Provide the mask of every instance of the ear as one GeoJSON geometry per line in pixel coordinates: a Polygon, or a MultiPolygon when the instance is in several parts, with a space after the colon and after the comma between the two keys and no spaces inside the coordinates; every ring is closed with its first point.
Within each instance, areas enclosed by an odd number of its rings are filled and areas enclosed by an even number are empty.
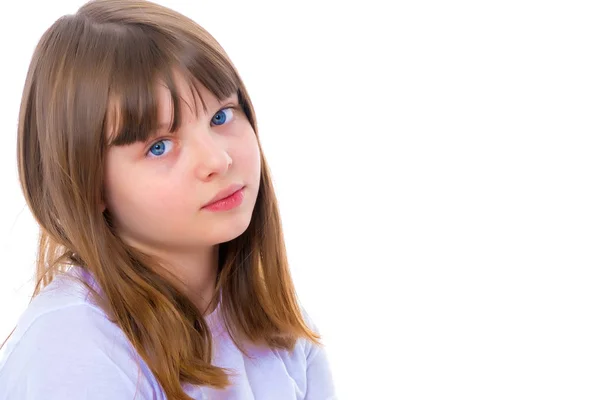
{"type": "Polygon", "coordinates": [[[102,187],[100,193],[99,198],[100,196],[99,206],[98,204],[100,213],[104,213],[105,212],[107,208],[106,203],[106,196],[105,189],[106,188],[102,187]]]}
{"type": "Polygon", "coordinates": [[[99,205],[99,209],[100,213],[104,213],[105,212],[107,208],[105,202],[103,201],[101,201],[99,205]]]}

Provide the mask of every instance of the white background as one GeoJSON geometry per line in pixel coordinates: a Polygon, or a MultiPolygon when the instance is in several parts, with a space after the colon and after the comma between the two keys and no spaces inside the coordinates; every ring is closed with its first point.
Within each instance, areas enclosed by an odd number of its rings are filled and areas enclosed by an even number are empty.
{"type": "MultiPolygon", "coordinates": [[[[598,399],[600,395],[600,137],[600,14],[595,2],[572,1],[339,1],[164,1],[159,2],[191,16],[217,38],[232,58],[247,85],[258,114],[259,130],[274,176],[292,268],[299,296],[322,330],[341,399],[598,399]]],[[[0,337],[5,338],[26,306],[31,289],[36,231],[17,184],[15,150],[17,116],[23,82],[34,46],[45,29],[61,15],[75,12],[81,1],[23,1],[4,4],[0,36],[2,84],[0,127],[4,148],[0,218],[2,261],[0,268],[0,337]]]]}

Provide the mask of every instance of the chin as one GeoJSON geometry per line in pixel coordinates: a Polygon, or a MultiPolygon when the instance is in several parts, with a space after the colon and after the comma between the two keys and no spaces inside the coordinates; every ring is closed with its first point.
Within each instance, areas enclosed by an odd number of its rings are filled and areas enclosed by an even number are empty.
{"type": "Polygon", "coordinates": [[[210,238],[212,243],[219,244],[231,241],[242,235],[248,228],[251,220],[251,216],[244,218],[238,217],[230,221],[224,221],[213,228],[210,233],[210,238]]]}

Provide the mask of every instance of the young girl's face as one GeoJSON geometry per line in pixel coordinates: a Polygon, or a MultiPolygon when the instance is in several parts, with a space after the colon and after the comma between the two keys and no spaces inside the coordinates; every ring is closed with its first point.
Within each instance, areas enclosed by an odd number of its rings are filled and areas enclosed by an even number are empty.
{"type": "Polygon", "coordinates": [[[180,129],[171,134],[167,131],[173,114],[169,90],[164,86],[159,86],[159,123],[166,125],[146,142],[122,146],[111,146],[107,153],[105,169],[105,201],[118,234],[126,243],[146,251],[193,251],[234,239],[246,230],[250,222],[260,183],[260,154],[255,132],[239,106],[237,94],[221,102],[203,86],[199,85],[199,92],[206,106],[206,112],[197,96],[195,104],[192,92],[177,75],[178,88],[181,92],[182,117],[180,129]],[[243,186],[241,200],[220,210],[207,206],[218,194],[243,186]],[[191,111],[197,103],[197,112],[191,111]]]}

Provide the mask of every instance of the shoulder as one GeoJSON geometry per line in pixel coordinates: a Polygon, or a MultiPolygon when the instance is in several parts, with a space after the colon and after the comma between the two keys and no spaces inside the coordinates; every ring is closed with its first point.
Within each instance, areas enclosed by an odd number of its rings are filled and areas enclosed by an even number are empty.
{"type": "MultiPolygon", "coordinates": [[[[323,348],[323,344],[318,345],[306,339],[301,339],[298,344],[302,348],[306,358],[308,360],[313,357],[316,352],[323,348]]],[[[320,335],[320,330],[315,322],[304,307],[301,307],[302,314],[304,321],[309,328],[315,333],[320,335]]]]}
{"type": "Polygon", "coordinates": [[[90,301],[84,285],[68,276],[57,278],[35,298],[21,317],[15,330],[0,354],[0,387],[6,388],[0,396],[0,400],[11,398],[43,399],[83,398],[94,399],[109,398],[117,400],[124,399],[133,399],[135,394],[145,399],[145,392],[153,399],[158,388],[152,375],[121,330],[107,318],[104,312],[90,301]]]}
{"type": "MultiPolygon", "coordinates": [[[[336,398],[334,383],[328,357],[323,343],[318,345],[303,338],[298,345],[302,347],[303,351],[303,356],[305,357],[307,390],[305,399],[325,399],[332,400],[336,398]]],[[[320,335],[317,325],[304,308],[302,308],[303,317],[308,327],[316,333],[320,335]]]]}

